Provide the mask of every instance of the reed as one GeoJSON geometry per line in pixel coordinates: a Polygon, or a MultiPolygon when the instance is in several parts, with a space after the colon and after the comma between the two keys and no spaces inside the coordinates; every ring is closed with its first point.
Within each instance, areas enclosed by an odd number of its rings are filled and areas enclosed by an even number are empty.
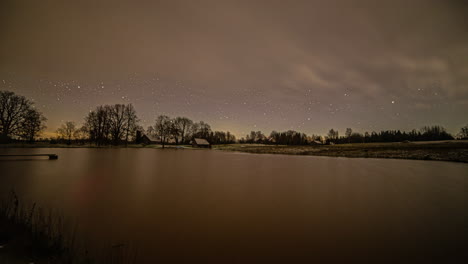
{"type": "Polygon", "coordinates": [[[96,263],[123,264],[137,263],[137,250],[126,244],[111,244],[105,248],[97,249],[90,249],[83,243],[77,243],[77,235],[78,229],[76,224],[74,225],[58,212],[39,207],[36,203],[28,204],[21,201],[15,191],[11,191],[0,202],[0,263],[10,264],[21,263],[32,263],[39,264],[43,263],[52,264],[94,264],[96,263]]]}

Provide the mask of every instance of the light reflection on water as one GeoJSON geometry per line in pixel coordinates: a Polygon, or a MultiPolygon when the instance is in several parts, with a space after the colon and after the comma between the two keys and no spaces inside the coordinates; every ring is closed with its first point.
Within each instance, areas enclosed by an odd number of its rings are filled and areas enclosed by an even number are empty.
{"type": "Polygon", "coordinates": [[[139,247],[140,263],[171,262],[253,263],[331,261],[339,259],[348,261],[384,256],[379,260],[402,259],[410,261],[440,257],[445,260],[462,256],[468,233],[468,164],[423,161],[337,158],[298,156],[244,154],[204,150],[108,149],[1,149],[0,154],[25,153],[58,153],[59,159],[54,161],[42,160],[0,161],[0,192],[4,193],[13,188],[25,199],[52,208],[56,208],[77,221],[84,236],[98,243],[131,241],[139,247]]]}

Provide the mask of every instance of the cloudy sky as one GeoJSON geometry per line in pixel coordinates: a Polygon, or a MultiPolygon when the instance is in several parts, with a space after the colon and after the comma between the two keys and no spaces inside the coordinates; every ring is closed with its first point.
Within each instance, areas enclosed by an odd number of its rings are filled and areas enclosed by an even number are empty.
{"type": "Polygon", "coordinates": [[[32,99],[48,119],[48,131],[54,131],[63,121],[70,120],[81,123],[89,110],[100,104],[133,103],[145,127],[152,124],[157,115],[183,116],[208,122],[217,130],[229,130],[240,137],[252,130],[260,130],[268,134],[272,130],[298,130],[306,133],[324,134],[331,128],[339,129],[342,135],[347,126],[361,132],[388,129],[408,130],[434,124],[444,126],[454,134],[468,121],[468,3],[462,0],[338,1],[215,0],[211,1],[43,1],[1,0],[0,5],[0,90],[9,90],[32,99]]]}

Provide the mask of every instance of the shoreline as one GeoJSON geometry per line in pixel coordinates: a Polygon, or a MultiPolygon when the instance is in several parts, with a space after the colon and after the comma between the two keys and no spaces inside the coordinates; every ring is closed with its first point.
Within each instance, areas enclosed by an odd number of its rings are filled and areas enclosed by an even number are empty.
{"type": "MultiPolygon", "coordinates": [[[[213,145],[212,149],[220,151],[231,151],[256,154],[274,154],[312,156],[341,157],[352,158],[370,158],[393,159],[424,160],[457,162],[468,163],[468,140],[453,140],[451,141],[415,142],[407,143],[398,142],[392,143],[360,143],[348,144],[326,145],[309,145],[305,146],[279,145],[249,144],[237,144],[213,145]]],[[[134,144],[114,146],[72,145],[43,143],[27,144],[13,143],[15,144],[1,144],[0,148],[95,148],[107,149],[138,148],[162,149],[162,145],[146,145],[134,144]]],[[[189,145],[166,145],[164,149],[180,149],[199,150],[205,148],[195,148],[189,145]]]]}
{"type": "Polygon", "coordinates": [[[468,163],[468,141],[445,141],[443,142],[399,143],[368,143],[310,146],[283,146],[252,144],[219,145],[214,147],[215,150],[229,151],[257,154],[276,154],[291,155],[332,157],[361,158],[396,159],[419,160],[443,161],[468,163]]]}

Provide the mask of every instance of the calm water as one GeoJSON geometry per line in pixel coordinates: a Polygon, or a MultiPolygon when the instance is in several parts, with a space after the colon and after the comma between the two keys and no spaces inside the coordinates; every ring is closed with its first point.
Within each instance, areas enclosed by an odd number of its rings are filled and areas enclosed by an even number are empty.
{"type": "Polygon", "coordinates": [[[58,153],[59,160],[32,160],[0,161],[0,192],[4,193],[13,188],[26,200],[35,201],[46,207],[55,208],[77,221],[82,234],[94,242],[110,243],[131,242],[139,248],[140,263],[181,263],[271,263],[276,262],[291,263],[319,261],[371,261],[395,260],[410,262],[423,259],[448,263],[464,256],[468,242],[468,164],[424,161],[334,158],[318,157],[244,154],[202,150],[108,149],[0,149],[0,154],[17,153],[58,153]]]}

